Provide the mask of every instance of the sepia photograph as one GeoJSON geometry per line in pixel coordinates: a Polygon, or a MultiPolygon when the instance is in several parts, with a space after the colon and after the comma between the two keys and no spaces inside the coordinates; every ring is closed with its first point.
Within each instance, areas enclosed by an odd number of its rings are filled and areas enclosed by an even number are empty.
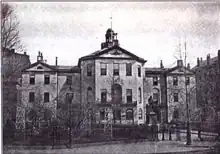
{"type": "Polygon", "coordinates": [[[2,153],[7,154],[121,154],[215,154],[220,154],[220,2],[179,1],[144,2],[132,1],[110,2],[106,1],[100,2],[27,2],[3,2],[1,4],[1,97],[2,153]]]}

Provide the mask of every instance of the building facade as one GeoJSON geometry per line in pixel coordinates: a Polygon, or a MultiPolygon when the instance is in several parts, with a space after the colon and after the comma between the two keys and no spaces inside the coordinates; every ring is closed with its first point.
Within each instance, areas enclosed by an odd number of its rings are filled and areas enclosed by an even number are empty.
{"type": "Polygon", "coordinates": [[[95,108],[93,115],[95,119],[95,123],[104,124],[110,122],[116,125],[144,124],[149,122],[148,114],[150,103],[156,104],[153,110],[157,115],[157,122],[162,123],[170,122],[175,108],[184,110],[183,107],[184,101],[180,99],[182,96],[176,92],[178,88],[182,90],[185,88],[182,83],[182,79],[186,82],[184,77],[187,76],[187,82],[191,82],[189,86],[196,86],[193,78],[194,74],[189,68],[184,67],[182,61],[178,61],[178,65],[173,68],[163,68],[162,60],[159,68],[146,68],[144,67],[146,60],[133,54],[120,46],[117,38],[117,34],[111,29],[107,29],[105,36],[105,42],[101,43],[101,49],[86,56],[80,58],[77,66],[67,67],[64,69],[56,63],[56,66],[46,64],[40,52],[38,61],[27,68],[23,69],[22,80],[21,95],[22,101],[27,109],[27,116],[32,107],[39,95],[42,97],[41,101],[44,106],[52,109],[53,116],[61,119],[64,117],[68,118],[67,107],[62,107],[68,102],[67,95],[72,93],[72,98],[71,102],[74,104],[88,105],[95,108]],[[176,77],[179,81],[177,85],[172,85],[176,77]],[[32,80],[35,80],[35,84],[31,84],[32,80]],[[67,84],[70,78],[71,84],[67,84]],[[44,83],[49,80],[49,84],[44,83]]]}
{"type": "Polygon", "coordinates": [[[206,121],[210,123],[214,123],[219,119],[218,116],[220,109],[219,103],[220,101],[220,54],[220,50],[218,50],[218,55],[215,57],[211,58],[209,53],[208,56],[207,54],[206,60],[202,60],[202,58],[197,58],[197,66],[193,68],[196,73],[197,97],[198,106],[200,109],[204,109],[207,114],[206,117],[204,114],[204,121],[206,121]]]}
{"type": "Polygon", "coordinates": [[[168,122],[172,121],[172,119],[178,118],[179,121],[186,122],[187,120],[187,109],[189,110],[189,114],[193,115],[194,110],[197,108],[196,101],[196,80],[195,73],[191,70],[189,64],[186,68],[183,64],[183,60],[178,60],[177,62],[177,66],[166,71],[166,78],[167,86],[166,88],[167,92],[167,96],[168,116],[168,122]],[[187,107],[188,104],[188,109],[187,107]]]}
{"type": "MultiPolygon", "coordinates": [[[[149,108],[150,108],[149,103],[152,102],[153,110],[157,116],[157,121],[160,123],[165,123],[170,122],[175,119],[178,118],[179,121],[186,122],[186,108],[187,102],[191,110],[196,109],[196,89],[195,74],[190,68],[189,64],[185,67],[182,60],[177,60],[176,66],[172,68],[164,68],[162,61],[161,62],[160,67],[156,68],[145,68],[144,91],[144,97],[147,105],[146,108],[150,113],[149,108]],[[188,97],[190,99],[185,99],[188,97]]],[[[149,119],[147,117],[147,122],[149,119]]]]}
{"type": "Polygon", "coordinates": [[[98,107],[97,111],[96,116],[97,121],[101,123],[105,123],[107,118],[112,119],[115,124],[123,124],[144,123],[144,114],[143,91],[143,78],[144,74],[143,72],[144,68],[143,67],[146,61],[143,59],[120,47],[117,38],[117,33],[116,35],[112,29],[108,29],[106,33],[106,41],[101,44],[101,50],[91,54],[83,57],[79,59],[79,66],[81,70],[81,81],[82,99],[82,103],[92,103],[98,107]],[[141,115],[138,117],[133,115],[137,114],[137,111],[141,112],[141,115]]]}
{"type": "Polygon", "coordinates": [[[80,100],[80,84],[79,86],[80,80],[80,71],[78,67],[66,66],[61,66],[57,64],[57,58],[55,64],[56,65],[50,65],[46,64],[44,59],[42,53],[39,52],[36,63],[34,63],[27,67],[22,70],[22,82],[21,87],[19,87],[20,102],[17,107],[17,128],[21,129],[30,125],[35,121],[35,125],[39,126],[44,124],[47,125],[48,120],[58,117],[64,117],[65,113],[59,112],[61,107],[66,101],[67,94],[72,94],[75,100],[80,100]]]}
{"type": "Polygon", "coordinates": [[[26,52],[22,53],[16,53],[14,49],[10,49],[2,48],[1,55],[2,53],[2,67],[1,71],[2,75],[2,96],[3,106],[3,123],[4,125],[9,118],[15,122],[16,120],[16,108],[18,100],[17,97],[18,92],[16,88],[20,83],[21,73],[22,75],[21,70],[25,67],[29,65],[30,65],[29,55],[26,54],[26,52]]]}

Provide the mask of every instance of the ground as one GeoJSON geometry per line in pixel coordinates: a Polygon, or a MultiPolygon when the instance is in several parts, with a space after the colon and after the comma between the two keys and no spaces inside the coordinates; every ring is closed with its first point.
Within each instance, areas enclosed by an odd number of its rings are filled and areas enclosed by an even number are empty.
{"type": "MultiPolygon", "coordinates": [[[[145,141],[133,143],[115,143],[95,144],[85,145],[87,146],[76,147],[76,146],[71,149],[55,149],[51,150],[51,147],[47,147],[47,148],[43,150],[37,149],[21,149],[16,149],[11,147],[4,151],[5,154],[37,154],[44,154],[42,153],[52,154],[56,153],[58,154],[87,153],[91,154],[92,153],[96,154],[101,153],[124,153],[128,154],[141,153],[164,153],[168,152],[170,153],[175,152],[175,153],[179,152],[190,153],[196,154],[194,153],[209,153],[206,151],[211,149],[219,142],[214,142],[213,139],[215,137],[207,137],[206,136],[205,141],[202,142],[197,139],[197,135],[196,134],[192,134],[192,145],[188,146],[186,146],[185,139],[185,133],[180,135],[182,135],[182,141],[175,141],[175,135],[174,133],[172,137],[174,140],[171,141],[167,140],[168,139],[168,135],[167,133],[165,137],[166,139],[165,141],[145,141]]],[[[161,140],[161,135],[159,137],[161,140]]]]}

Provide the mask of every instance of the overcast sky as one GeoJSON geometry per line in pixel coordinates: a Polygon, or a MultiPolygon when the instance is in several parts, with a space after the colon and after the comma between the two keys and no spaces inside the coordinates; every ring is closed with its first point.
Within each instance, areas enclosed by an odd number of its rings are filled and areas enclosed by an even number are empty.
{"type": "Polygon", "coordinates": [[[179,39],[182,45],[182,52],[184,44],[185,38],[187,43],[188,61],[192,65],[196,65],[196,59],[199,55],[204,59],[209,52],[212,56],[216,56],[218,48],[220,50],[220,13],[219,11],[220,5],[215,3],[171,3],[167,2],[163,3],[142,3],[138,2],[128,3],[106,3],[102,2],[80,3],[43,3],[37,2],[35,3],[13,3],[20,22],[20,32],[22,41],[26,45],[29,56],[30,54],[31,62],[35,62],[37,53],[40,50],[43,54],[48,64],[55,64],[55,56],[58,56],[58,63],[61,65],[76,65],[80,57],[84,56],[100,49],[101,44],[105,39],[105,32],[110,26],[110,17],[112,11],[113,23],[113,30],[118,33],[119,42],[121,47],[147,60],[146,67],[159,67],[160,60],[163,60],[165,66],[170,67],[177,63],[174,56],[180,57],[177,52],[178,49],[179,39]]]}

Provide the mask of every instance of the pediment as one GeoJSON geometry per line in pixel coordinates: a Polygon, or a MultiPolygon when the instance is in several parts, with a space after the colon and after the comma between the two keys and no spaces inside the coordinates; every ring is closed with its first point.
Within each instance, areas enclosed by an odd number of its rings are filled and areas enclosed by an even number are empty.
{"type": "Polygon", "coordinates": [[[79,66],[80,64],[83,59],[84,60],[100,58],[126,58],[135,60],[144,64],[147,61],[142,58],[141,58],[134,54],[120,47],[115,45],[116,46],[114,46],[110,48],[105,48],[101,50],[99,50],[86,56],[80,58],[78,64],[79,66]]]}
{"type": "Polygon", "coordinates": [[[188,69],[184,70],[186,69],[183,67],[179,68],[177,68],[173,70],[170,72],[168,73],[173,74],[186,74],[184,73],[188,74],[192,74],[193,76],[194,73],[188,69]]]}
{"type": "Polygon", "coordinates": [[[108,52],[101,55],[98,57],[104,57],[119,58],[132,58],[132,56],[127,54],[128,53],[124,53],[122,50],[118,49],[113,49],[109,51],[108,52]]]}
{"type": "Polygon", "coordinates": [[[54,70],[50,65],[42,63],[35,63],[33,64],[24,70],[27,71],[36,71],[40,72],[49,71],[54,71],[54,70]]]}

